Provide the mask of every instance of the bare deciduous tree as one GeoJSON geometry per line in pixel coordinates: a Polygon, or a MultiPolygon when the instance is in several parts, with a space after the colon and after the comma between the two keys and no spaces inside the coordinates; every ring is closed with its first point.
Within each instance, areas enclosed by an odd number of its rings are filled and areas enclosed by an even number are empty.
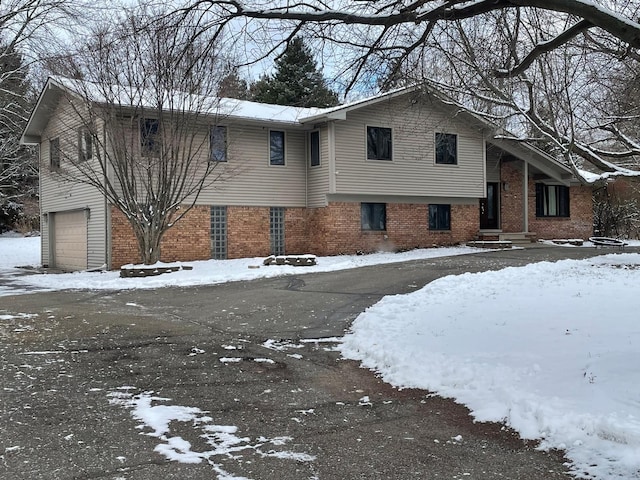
{"type": "Polygon", "coordinates": [[[59,22],[73,11],[72,3],[68,0],[1,0],[0,5],[0,223],[7,222],[10,226],[21,212],[23,199],[36,194],[37,163],[35,153],[32,149],[20,145],[19,138],[27,119],[34,98],[28,78],[30,68],[36,60],[39,46],[43,45],[42,38],[51,38],[50,27],[59,22]]]}
{"type": "Polygon", "coordinates": [[[201,40],[202,30],[195,15],[179,25],[169,18],[145,12],[137,16],[131,15],[116,26],[106,25],[97,31],[81,55],[76,56],[77,79],[57,79],[69,93],[66,99],[75,114],[69,118],[67,128],[78,132],[78,137],[69,139],[69,145],[60,145],[60,151],[66,153],[57,174],[61,180],[91,185],[125,216],[136,237],[142,261],[146,264],[158,262],[160,255],[160,244],[163,234],[193,208],[202,189],[220,178],[217,168],[221,159],[210,157],[211,152],[225,152],[224,137],[219,145],[210,145],[210,129],[215,128],[219,110],[217,97],[219,60],[212,41],[201,40]]]}
{"type": "Polygon", "coordinates": [[[365,0],[357,2],[323,1],[277,1],[258,4],[232,0],[197,1],[175,12],[178,16],[195,11],[209,15],[208,29],[217,32],[227,31],[245,47],[248,63],[282,51],[282,46],[301,33],[318,41],[327,52],[339,52],[340,63],[336,62],[336,77],[343,79],[346,93],[359,86],[378,86],[418,73],[412,80],[429,84],[448,94],[450,99],[506,127],[517,127],[511,132],[523,139],[541,141],[572,164],[587,162],[610,175],[640,176],[638,170],[619,166],[619,159],[636,159],[640,154],[640,140],[636,130],[629,129],[629,113],[609,111],[601,101],[616,65],[620,70],[638,64],[640,43],[640,1],[608,2],[606,6],[587,0],[455,0],[443,2],[432,0],[365,0]],[[600,114],[595,118],[590,115],[597,110],[600,114]]]}

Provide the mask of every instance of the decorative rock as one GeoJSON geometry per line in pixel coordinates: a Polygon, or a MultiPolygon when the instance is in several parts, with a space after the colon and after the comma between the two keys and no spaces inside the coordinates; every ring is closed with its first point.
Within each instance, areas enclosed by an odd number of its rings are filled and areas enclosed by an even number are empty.
{"type": "Polygon", "coordinates": [[[168,264],[164,265],[135,266],[132,265],[120,267],[120,278],[136,278],[161,275],[161,274],[173,272],[181,270],[193,270],[193,266],[183,265],[174,265],[168,264]]]}
{"type": "Polygon", "coordinates": [[[274,265],[308,266],[312,266],[317,264],[315,255],[286,255],[278,256],[272,255],[268,257],[263,261],[263,265],[267,266],[274,265]]]}

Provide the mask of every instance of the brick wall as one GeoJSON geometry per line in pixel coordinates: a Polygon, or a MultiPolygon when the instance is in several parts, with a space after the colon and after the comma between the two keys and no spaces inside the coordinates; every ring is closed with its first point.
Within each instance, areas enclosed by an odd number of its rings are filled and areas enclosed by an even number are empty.
{"type": "Polygon", "coordinates": [[[530,230],[536,233],[537,237],[541,239],[568,238],[579,238],[586,239],[593,235],[593,221],[592,188],[587,186],[571,186],[569,194],[570,196],[570,218],[555,217],[539,218],[536,217],[535,195],[535,183],[531,182],[529,186],[529,195],[531,199],[529,206],[530,230]]]}
{"type": "MultiPolygon", "coordinates": [[[[161,261],[166,262],[201,260],[210,258],[211,254],[210,235],[210,208],[206,206],[196,206],[187,213],[184,217],[165,233],[161,242],[161,261]]],[[[123,214],[114,207],[111,207],[111,268],[115,269],[125,264],[132,263],[136,264],[141,262],[138,245],[132,229],[123,214]]]]}
{"type": "Polygon", "coordinates": [[[227,208],[227,230],[228,258],[238,258],[258,256],[268,256],[270,253],[270,239],[269,235],[270,217],[270,207],[230,207],[227,208]]]}
{"type": "Polygon", "coordinates": [[[351,254],[359,251],[366,252],[430,247],[456,244],[474,239],[479,227],[478,205],[451,205],[451,231],[430,231],[428,227],[428,206],[423,204],[387,204],[386,212],[387,216],[386,231],[365,231],[361,230],[360,203],[335,202],[326,207],[314,209],[309,216],[310,252],[320,255],[351,254]]]}
{"type": "MultiPolygon", "coordinates": [[[[501,177],[502,185],[500,185],[501,196],[500,209],[500,227],[503,232],[524,232],[523,217],[523,173],[521,161],[503,161],[501,163],[501,177]]],[[[534,198],[529,197],[529,204],[533,203],[535,208],[535,189],[534,192],[534,198]]]]}
{"type": "Polygon", "coordinates": [[[305,208],[286,208],[285,213],[285,252],[288,254],[301,254],[310,253],[309,248],[308,210],[305,208]]]}
{"type": "MultiPolygon", "coordinates": [[[[535,180],[530,177],[528,184],[528,203],[529,231],[536,234],[538,238],[544,239],[559,238],[581,238],[585,239],[592,235],[593,224],[592,187],[580,186],[570,186],[570,218],[552,217],[536,217],[536,203],[535,180]]],[[[523,206],[523,196],[522,161],[503,161],[501,167],[501,179],[503,183],[508,185],[508,189],[501,188],[501,227],[504,232],[523,232],[522,212],[523,206]]]]}

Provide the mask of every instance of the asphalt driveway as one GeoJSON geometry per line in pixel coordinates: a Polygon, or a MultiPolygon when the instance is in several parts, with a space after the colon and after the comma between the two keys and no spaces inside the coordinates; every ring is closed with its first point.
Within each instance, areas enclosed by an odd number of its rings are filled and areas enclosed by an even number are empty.
{"type": "Polygon", "coordinates": [[[201,287],[111,292],[48,292],[0,297],[0,348],[2,388],[0,392],[0,479],[258,479],[496,479],[567,479],[562,453],[535,451],[535,443],[524,442],[501,424],[475,424],[464,407],[422,391],[393,389],[353,362],[340,360],[334,345],[357,315],[385,295],[410,292],[441,276],[521,265],[536,261],[586,257],[612,252],[604,250],[536,246],[525,250],[502,251],[377,266],[337,272],[301,275],[201,287]]]}

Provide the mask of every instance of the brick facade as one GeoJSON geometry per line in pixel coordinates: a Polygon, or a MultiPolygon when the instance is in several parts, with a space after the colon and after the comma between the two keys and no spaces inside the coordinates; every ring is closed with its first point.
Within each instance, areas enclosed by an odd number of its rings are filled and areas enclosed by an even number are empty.
{"type": "Polygon", "coordinates": [[[457,244],[474,239],[479,227],[478,205],[451,205],[451,231],[430,231],[428,225],[428,204],[386,204],[386,231],[363,231],[361,227],[360,203],[335,202],[326,207],[314,209],[309,213],[309,251],[319,255],[353,254],[357,252],[390,251],[457,244]]]}
{"type": "MultiPolygon", "coordinates": [[[[184,217],[165,233],[161,242],[161,261],[168,262],[187,260],[203,260],[211,258],[210,225],[210,208],[206,206],[196,206],[187,213],[184,217]]],[[[139,252],[138,244],[132,229],[125,217],[117,208],[111,206],[111,268],[119,268],[123,265],[131,263],[141,263],[139,252]]]]}
{"type": "Polygon", "coordinates": [[[570,218],[554,217],[536,218],[535,195],[535,185],[532,181],[529,186],[529,196],[531,200],[529,204],[529,210],[530,230],[536,233],[537,237],[541,239],[568,238],[577,238],[586,239],[593,235],[593,221],[592,188],[587,186],[571,186],[569,194],[570,198],[570,218]]]}
{"type": "MultiPolygon", "coordinates": [[[[564,238],[580,238],[585,239],[592,235],[593,224],[592,189],[587,186],[571,186],[569,191],[570,201],[570,217],[536,217],[536,199],[535,180],[530,177],[528,184],[528,203],[529,231],[541,239],[564,238]]],[[[502,183],[501,194],[501,228],[503,232],[523,232],[523,165],[522,161],[503,161],[501,165],[501,179],[502,183]]]]}
{"type": "MultiPolygon", "coordinates": [[[[458,244],[475,238],[479,227],[478,205],[451,205],[451,231],[430,231],[428,227],[428,204],[387,204],[387,231],[362,231],[360,205],[356,202],[342,203],[338,202],[322,208],[285,208],[285,250],[287,254],[298,254],[311,253],[319,255],[351,254],[358,252],[388,251],[458,244]]],[[[227,258],[267,256],[271,253],[270,234],[270,207],[242,207],[228,206],[227,211],[227,258]]],[[[211,258],[210,206],[197,206],[165,234],[161,243],[161,261],[191,261],[211,258]]],[[[132,230],[125,218],[118,210],[112,207],[111,220],[111,268],[118,268],[124,264],[140,262],[137,243],[132,230]]]]}
{"type": "Polygon", "coordinates": [[[228,258],[238,258],[258,256],[268,256],[270,253],[270,242],[269,233],[270,211],[269,207],[230,207],[227,207],[227,248],[228,258]]]}
{"type": "MultiPolygon", "coordinates": [[[[428,204],[386,203],[386,231],[364,231],[361,227],[361,204],[357,202],[335,202],[321,208],[285,208],[285,254],[312,253],[318,255],[352,254],[358,252],[390,251],[460,244],[477,238],[479,227],[479,208],[477,203],[466,205],[451,205],[451,229],[446,231],[431,231],[428,225],[428,204]]],[[[227,258],[267,256],[271,253],[270,230],[270,207],[228,206],[227,211],[227,258]]],[[[161,245],[161,260],[165,262],[211,259],[211,222],[209,206],[196,206],[164,235],[161,245]]],[[[530,178],[528,192],[529,230],[541,238],[575,237],[586,238],[591,235],[593,214],[590,187],[573,186],[570,190],[570,218],[535,218],[535,182],[530,178]]],[[[500,207],[501,231],[506,232],[523,232],[522,216],[523,200],[522,163],[518,161],[502,162],[501,170],[500,207]]],[[[111,268],[118,268],[123,264],[140,262],[137,243],[130,227],[120,212],[112,207],[111,218],[111,268]]]]}

